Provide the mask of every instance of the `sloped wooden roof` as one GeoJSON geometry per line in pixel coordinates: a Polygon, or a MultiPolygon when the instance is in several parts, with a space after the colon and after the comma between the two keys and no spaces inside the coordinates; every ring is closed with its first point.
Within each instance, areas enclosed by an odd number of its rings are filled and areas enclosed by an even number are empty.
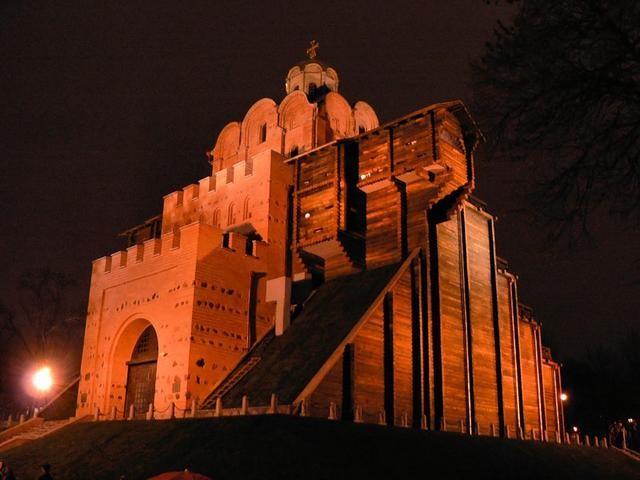
{"type": "Polygon", "coordinates": [[[290,404],[307,385],[362,317],[381,292],[389,283],[399,268],[399,263],[335,279],[320,286],[306,303],[304,308],[283,336],[276,337],[270,333],[237,368],[239,368],[253,356],[259,356],[260,360],[233,388],[222,397],[224,407],[239,407],[243,395],[248,394],[250,405],[269,405],[271,393],[276,393],[281,403],[290,404]]]}

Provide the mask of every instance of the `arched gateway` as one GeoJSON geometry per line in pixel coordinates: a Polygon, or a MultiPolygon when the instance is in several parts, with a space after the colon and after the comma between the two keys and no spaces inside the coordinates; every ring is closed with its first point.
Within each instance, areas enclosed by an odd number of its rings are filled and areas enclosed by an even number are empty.
{"type": "Polygon", "coordinates": [[[127,379],[125,407],[127,413],[133,404],[137,416],[147,411],[149,404],[154,402],[155,385],[158,351],[158,343],[157,336],[153,327],[149,325],[140,335],[132,351],[130,359],[127,363],[128,368],[127,379]]]}

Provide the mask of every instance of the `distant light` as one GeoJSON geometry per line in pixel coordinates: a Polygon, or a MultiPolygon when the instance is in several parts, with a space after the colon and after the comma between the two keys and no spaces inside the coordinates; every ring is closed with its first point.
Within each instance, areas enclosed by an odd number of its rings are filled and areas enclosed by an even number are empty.
{"type": "Polygon", "coordinates": [[[565,392],[561,393],[560,398],[562,402],[563,400],[563,402],[568,400],[568,396],[565,392]]]}
{"type": "Polygon", "coordinates": [[[307,212],[304,214],[304,218],[307,219],[309,219],[311,217],[311,213],[307,212]]]}
{"type": "Polygon", "coordinates": [[[634,421],[634,419],[633,418],[629,418],[627,419],[628,423],[633,423],[634,421]]]}
{"type": "Polygon", "coordinates": [[[573,432],[577,433],[578,432],[578,428],[577,426],[573,426],[572,428],[573,432]]]}
{"type": "Polygon", "coordinates": [[[53,379],[50,367],[42,367],[35,373],[33,377],[32,382],[35,388],[41,392],[46,392],[52,387],[53,383],[53,379]]]}

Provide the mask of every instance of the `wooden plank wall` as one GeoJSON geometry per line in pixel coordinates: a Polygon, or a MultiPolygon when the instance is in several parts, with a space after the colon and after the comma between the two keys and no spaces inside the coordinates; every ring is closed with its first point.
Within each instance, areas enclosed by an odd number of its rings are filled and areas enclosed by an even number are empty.
{"type": "Polygon", "coordinates": [[[524,420],[525,436],[530,437],[532,429],[540,430],[541,426],[540,421],[540,411],[538,377],[538,358],[537,349],[535,341],[535,325],[527,321],[520,320],[519,326],[522,379],[523,414],[524,420]]]}
{"type": "Polygon", "coordinates": [[[556,381],[556,370],[557,366],[554,364],[543,362],[543,369],[544,401],[546,416],[546,428],[550,440],[553,440],[555,436],[555,432],[558,431],[559,419],[559,410],[558,405],[560,393],[556,381]]]}
{"type": "Polygon", "coordinates": [[[463,138],[463,133],[460,124],[452,113],[443,109],[438,109],[434,114],[436,137],[436,158],[444,163],[452,169],[452,179],[448,184],[445,193],[447,194],[468,183],[472,178],[473,174],[470,170],[470,167],[464,147],[463,138]]]}
{"type": "Polygon", "coordinates": [[[518,388],[516,367],[514,324],[514,319],[511,294],[510,278],[506,273],[502,272],[497,276],[500,335],[502,363],[503,398],[504,418],[505,426],[509,427],[510,432],[515,433],[519,424],[518,408],[518,388]]]}
{"type": "Polygon", "coordinates": [[[413,170],[419,167],[432,162],[434,149],[432,133],[431,116],[424,114],[420,114],[414,118],[408,119],[395,126],[392,131],[393,145],[393,155],[392,159],[393,171],[394,175],[400,175],[405,172],[413,170]]]}
{"type": "Polygon", "coordinates": [[[413,400],[412,343],[411,285],[410,271],[408,269],[403,275],[394,289],[393,312],[394,316],[393,321],[394,388],[395,424],[401,424],[401,417],[405,412],[408,416],[409,425],[412,421],[413,400]]]}
{"type": "Polygon", "coordinates": [[[442,362],[442,387],[443,415],[447,423],[457,424],[461,421],[467,421],[468,403],[466,388],[465,344],[464,322],[465,316],[463,302],[461,276],[460,236],[457,216],[437,225],[437,236],[438,248],[440,317],[442,362]]]}
{"type": "Polygon", "coordinates": [[[388,179],[391,174],[390,129],[379,129],[368,135],[360,137],[359,144],[359,187],[385,179],[388,179]]]}
{"type": "Polygon", "coordinates": [[[475,419],[481,433],[489,432],[492,424],[497,427],[500,421],[498,399],[495,335],[493,317],[492,282],[492,271],[489,232],[489,217],[468,204],[464,209],[464,213],[467,253],[470,312],[471,344],[471,354],[473,358],[473,396],[475,404],[475,419]]]}
{"type": "Polygon", "coordinates": [[[383,315],[382,306],[379,306],[359,332],[354,341],[355,353],[354,403],[362,409],[363,418],[364,422],[376,423],[378,419],[378,413],[383,410],[384,400],[384,377],[383,354],[383,315]]]}
{"type": "Polygon", "coordinates": [[[401,224],[401,201],[400,194],[396,185],[391,183],[384,188],[368,193],[366,201],[367,206],[366,245],[366,260],[367,268],[372,268],[399,261],[402,254],[400,222],[401,224]]]}
{"type": "Polygon", "coordinates": [[[336,237],[338,228],[338,193],[336,185],[338,178],[338,150],[335,145],[315,154],[300,159],[296,168],[297,172],[295,190],[295,209],[296,225],[295,240],[298,246],[310,245],[336,237]]]}
{"type": "MultiPolygon", "coordinates": [[[[353,340],[353,405],[361,409],[363,422],[378,423],[379,415],[385,408],[385,389],[389,388],[386,393],[392,397],[393,412],[387,416],[387,422],[401,426],[404,414],[410,425],[414,417],[414,392],[413,323],[412,318],[411,271],[407,268],[392,291],[390,339],[393,358],[392,367],[392,383],[385,386],[385,343],[384,310],[383,305],[378,306],[361,328],[353,340]]],[[[335,402],[339,407],[342,399],[343,363],[339,360],[312,394],[309,400],[310,414],[320,416],[327,416],[330,402],[335,402]]],[[[418,363],[415,375],[421,376],[418,363]]],[[[341,406],[340,411],[348,407],[341,406]]]]}
{"type": "Polygon", "coordinates": [[[311,416],[327,418],[329,414],[329,406],[331,402],[335,403],[337,411],[337,418],[340,418],[342,411],[341,407],[342,397],[343,375],[343,362],[341,357],[323,379],[308,399],[308,404],[309,412],[311,416]]]}

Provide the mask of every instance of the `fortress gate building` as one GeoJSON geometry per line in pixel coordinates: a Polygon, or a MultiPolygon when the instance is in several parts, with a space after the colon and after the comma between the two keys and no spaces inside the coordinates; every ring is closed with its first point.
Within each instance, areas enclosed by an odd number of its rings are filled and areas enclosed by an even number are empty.
{"type": "Polygon", "coordinates": [[[195,400],[201,410],[212,409],[219,397],[225,407],[238,407],[246,394],[252,405],[268,405],[273,393],[294,411],[326,417],[331,409],[338,418],[474,432],[554,438],[563,434],[560,369],[541,342],[541,327],[531,310],[518,302],[517,278],[497,255],[493,215],[471,195],[474,188],[474,150],[482,135],[460,100],[436,104],[380,126],[373,107],[362,101],[351,104],[340,94],[338,72],[316,59],[312,49],[309,58],[290,69],[286,78],[286,97],[278,104],[267,97],[253,104],[242,120],[225,125],[209,155],[212,175],[165,197],[161,215],[127,231],[128,249],[94,260],[76,414],[111,411],[144,413],[152,403],[159,416],[167,415],[171,404],[187,410],[195,400]]]}

